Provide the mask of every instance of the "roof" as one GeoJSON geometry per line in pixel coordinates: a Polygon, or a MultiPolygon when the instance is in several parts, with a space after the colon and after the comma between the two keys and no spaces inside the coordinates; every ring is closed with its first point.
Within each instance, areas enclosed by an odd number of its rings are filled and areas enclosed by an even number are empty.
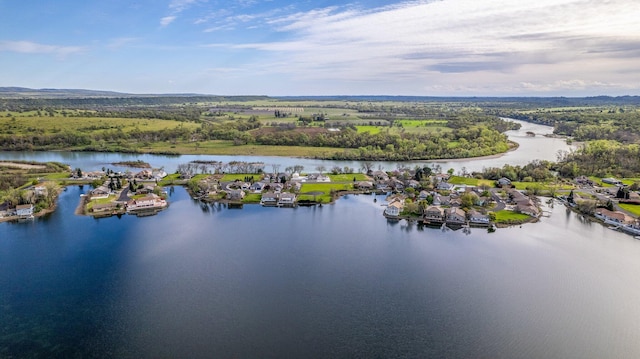
{"type": "Polygon", "coordinates": [[[400,209],[404,208],[403,207],[402,203],[399,202],[401,201],[395,201],[391,203],[387,206],[390,207],[392,207],[400,209]]]}
{"type": "Polygon", "coordinates": [[[16,206],[16,210],[26,209],[30,209],[34,207],[33,206],[32,204],[24,204],[22,205],[18,205],[16,206]]]}

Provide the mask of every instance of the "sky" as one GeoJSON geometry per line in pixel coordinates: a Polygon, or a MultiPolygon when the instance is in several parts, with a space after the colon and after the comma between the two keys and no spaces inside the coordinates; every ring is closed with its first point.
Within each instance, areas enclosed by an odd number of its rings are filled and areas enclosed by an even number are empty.
{"type": "Polygon", "coordinates": [[[0,86],[105,90],[133,93],[195,93],[219,95],[404,95],[427,96],[555,96],[640,95],[640,0],[539,0],[531,1],[497,0],[363,1],[195,0],[0,0],[0,86]]]}

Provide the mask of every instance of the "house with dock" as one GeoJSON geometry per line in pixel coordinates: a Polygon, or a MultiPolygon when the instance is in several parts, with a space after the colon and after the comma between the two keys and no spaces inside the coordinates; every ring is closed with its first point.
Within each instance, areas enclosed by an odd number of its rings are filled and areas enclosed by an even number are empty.
{"type": "Polygon", "coordinates": [[[165,208],[167,206],[167,202],[162,198],[154,194],[150,194],[140,198],[130,200],[127,204],[127,212],[130,212],[144,210],[157,210],[165,208]]]}
{"type": "Polygon", "coordinates": [[[278,198],[277,206],[282,207],[294,207],[296,202],[296,196],[294,193],[284,192],[280,194],[278,198]]]}
{"type": "Polygon", "coordinates": [[[424,222],[430,224],[440,224],[444,222],[445,218],[445,212],[443,208],[439,206],[430,206],[425,209],[424,214],[424,222]]]}
{"type": "Polygon", "coordinates": [[[384,211],[384,215],[387,217],[398,217],[402,211],[404,207],[404,200],[399,198],[394,198],[387,206],[384,211]]]}
{"type": "Polygon", "coordinates": [[[466,216],[465,212],[461,208],[455,207],[451,207],[446,210],[446,216],[445,221],[447,224],[462,225],[466,223],[466,216]]]}
{"type": "Polygon", "coordinates": [[[267,192],[262,194],[260,204],[263,206],[277,206],[278,202],[278,193],[272,192],[267,192]]]}
{"type": "Polygon", "coordinates": [[[24,205],[20,205],[16,206],[16,215],[17,215],[19,219],[31,219],[35,216],[33,216],[34,212],[34,206],[31,204],[22,204],[24,205]]]}

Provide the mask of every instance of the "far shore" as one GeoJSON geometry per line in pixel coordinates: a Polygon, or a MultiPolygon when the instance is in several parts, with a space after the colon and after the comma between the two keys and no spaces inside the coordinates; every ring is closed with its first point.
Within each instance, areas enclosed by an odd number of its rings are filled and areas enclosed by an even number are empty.
{"type": "Polygon", "coordinates": [[[445,162],[462,162],[471,160],[475,160],[494,159],[499,158],[510,152],[517,150],[520,146],[517,142],[509,141],[512,146],[506,152],[490,155],[474,157],[455,158],[449,159],[445,159],[423,160],[418,160],[421,161],[436,162],[436,163],[440,162],[444,163],[445,162]]]}

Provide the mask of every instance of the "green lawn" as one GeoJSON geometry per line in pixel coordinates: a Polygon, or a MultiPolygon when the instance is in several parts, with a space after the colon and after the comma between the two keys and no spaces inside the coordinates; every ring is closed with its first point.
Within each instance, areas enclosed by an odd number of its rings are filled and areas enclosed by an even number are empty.
{"type": "Polygon", "coordinates": [[[640,205],[637,205],[625,203],[620,203],[619,206],[623,209],[630,212],[631,213],[636,216],[640,217],[640,205]]]}
{"type": "Polygon", "coordinates": [[[495,182],[491,180],[471,178],[458,176],[451,176],[447,182],[453,184],[463,184],[471,186],[481,186],[485,185],[489,187],[494,187],[495,182]]]}
{"type": "Polygon", "coordinates": [[[86,133],[99,133],[107,131],[120,130],[124,132],[130,132],[135,130],[146,131],[158,131],[167,129],[184,128],[191,130],[197,129],[200,125],[193,122],[184,122],[171,120],[128,118],[77,117],[69,117],[57,116],[53,117],[21,114],[23,116],[15,116],[15,122],[12,118],[0,117],[0,132],[10,131],[13,134],[31,134],[35,131],[45,134],[52,134],[66,131],[86,133]]]}
{"type": "Polygon", "coordinates": [[[47,174],[45,177],[46,179],[51,180],[61,180],[68,179],[70,176],[71,175],[67,172],[61,172],[59,173],[55,173],[47,174]]]}
{"type": "Polygon", "coordinates": [[[360,173],[354,173],[352,174],[340,174],[336,175],[330,174],[328,176],[331,180],[333,182],[353,182],[354,176],[357,182],[358,181],[365,181],[370,179],[364,174],[360,173]]]}
{"type": "Polygon", "coordinates": [[[301,186],[300,194],[298,197],[299,200],[314,200],[321,201],[325,203],[331,202],[332,199],[331,194],[331,190],[337,191],[342,190],[350,190],[353,188],[353,184],[331,183],[306,183],[301,186]],[[304,193],[317,192],[322,194],[313,195],[304,193]]]}
{"type": "Polygon", "coordinates": [[[92,209],[94,205],[99,204],[105,204],[110,203],[116,200],[116,199],[115,195],[111,195],[107,198],[103,198],[93,199],[89,202],[87,203],[86,210],[88,211],[92,209]]]}
{"type": "Polygon", "coordinates": [[[357,132],[360,133],[367,132],[371,134],[376,134],[381,132],[382,128],[383,127],[378,126],[362,125],[358,125],[360,126],[356,126],[357,132]]]}
{"type": "Polygon", "coordinates": [[[494,212],[496,217],[496,223],[505,223],[522,222],[527,220],[531,218],[529,215],[518,213],[508,210],[502,210],[500,211],[494,212]]]}
{"type": "Polygon", "coordinates": [[[247,194],[246,194],[242,201],[244,203],[259,203],[262,195],[258,193],[249,193],[247,194]]]}
{"type": "Polygon", "coordinates": [[[258,181],[262,179],[263,175],[253,173],[255,174],[225,174],[220,181],[223,182],[232,182],[237,180],[244,181],[246,177],[253,177],[254,181],[258,181]]]}
{"type": "Polygon", "coordinates": [[[159,181],[158,185],[162,186],[166,186],[172,184],[174,180],[175,181],[180,179],[180,174],[176,173],[172,174],[170,174],[165,177],[160,181],[159,181]]]}

